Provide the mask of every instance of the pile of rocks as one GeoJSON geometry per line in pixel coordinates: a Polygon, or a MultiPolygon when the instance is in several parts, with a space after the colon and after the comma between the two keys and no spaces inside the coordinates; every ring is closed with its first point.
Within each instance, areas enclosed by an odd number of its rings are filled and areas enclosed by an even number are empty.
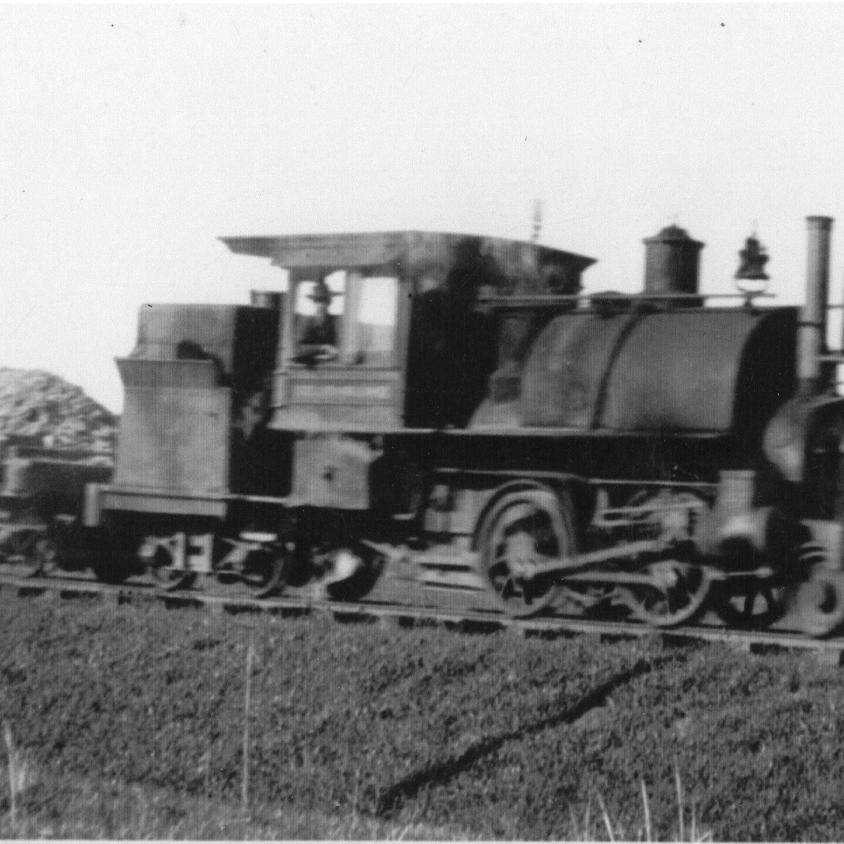
{"type": "Polygon", "coordinates": [[[47,372],[35,370],[0,368],[0,435],[32,438],[41,445],[71,448],[88,448],[106,454],[113,454],[117,431],[117,417],[88,396],[81,388],[47,372]]]}

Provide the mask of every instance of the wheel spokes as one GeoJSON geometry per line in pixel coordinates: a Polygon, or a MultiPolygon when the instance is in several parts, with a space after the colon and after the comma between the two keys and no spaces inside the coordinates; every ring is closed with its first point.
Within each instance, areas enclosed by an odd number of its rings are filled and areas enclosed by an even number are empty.
{"type": "Polygon", "coordinates": [[[548,605],[556,594],[557,578],[553,575],[543,574],[533,575],[537,567],[570,551],[574,539],[568,528],[569,522],[561,510],[557,497],[546,490],[532,489],[502,497],[489,515],[482,531],[482,548],[481,567],[486,581],[499,604],[511,615],[525,615],[534,613],[548,605]]]}
{"type": "Polygon", "coordinates": [[[255,552],[247,558],[242,575],[243,581],[254,590],[255,596],[260,598],[269,596],[283,587],[285,562],[283,555],[268,552],[264,553],[255,552]]]}
{"type": "Polygon", "coordinates": [[[693,564],[676,561],[652,564],[644,569],[653,576],[653,584],[625,587],[619,590],[619,597],[637,618],[657,627],[675,626],[691,619],[701,610],[709,593],[711,581],[704,569],[693,564]],[[670,566],[673,582],[667,582],[666,566],[670,566]]]}
{"type": "Polygon", "coordinates": [[[23,530],[14,530],[3,543],[0,553],[3,562],[18,567],[25,577],[36,577],[42,573],[44,563],[39,552],[39,544],[42,535],[33,530],[25,529],[23,530]]]}
{"type": "Polygon", "coordinates": [[[761,629],[769,626],[781,618],[785,613],[785,601],[786,587],[769,582],[748,579],[737,584],[730,579],[719,585],[715,607],[721,619],[730,626],[746,629],[761,629]]]}

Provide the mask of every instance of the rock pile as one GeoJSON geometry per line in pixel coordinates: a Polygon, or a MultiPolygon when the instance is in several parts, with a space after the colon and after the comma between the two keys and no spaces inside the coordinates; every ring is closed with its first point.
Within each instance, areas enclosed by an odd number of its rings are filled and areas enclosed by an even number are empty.
{"type": "Polygon", "coordinates": [[[74,448],[89,448],[105,454],[113,454],[117,430],[117,418],[105,408],[92,399],[80,388],[55,375],[39,370],[0,368],[0,435],[31,438],[40,445],[74,448]]]}

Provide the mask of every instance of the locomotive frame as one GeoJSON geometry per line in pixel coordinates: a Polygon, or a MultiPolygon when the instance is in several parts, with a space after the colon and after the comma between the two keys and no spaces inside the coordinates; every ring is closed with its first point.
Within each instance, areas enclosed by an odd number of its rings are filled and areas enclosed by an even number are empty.
{"type": "Polygon", "coordinates": [[[638,295],[579,296],[581,274],[594,259],[530,243],[426,231],[222,239],[233,252],[267,258],[289,274],[286,294],[255,293],[252,306],[155,306],[141,310],[137,348],[117,362],[127,390],[114,481],[88,488],[84,523],[110,544],[110,562],[99,575],[117,580],[140,567],[166,588],[185,588],[199,575],[244,583],[260,597],[288,587],[346,597],[399,593],[407,580],[458,603],[528,616],[553,605],[591,614],[627,612],[656,627],[684,624],[714,602],[728,624],[766,627],[793,602],[803,632],[824,636],[844,621],[839,449],[844,435],[844,401],[833,392],[832,365],[824,342],[830,218],[811,218],[807,301],[804,308],[762,307],[748,294],[739,307],[707,308],[697,288],[696,257],[702,246],[674,226],[647,240],[646,291],[638,295]]]}

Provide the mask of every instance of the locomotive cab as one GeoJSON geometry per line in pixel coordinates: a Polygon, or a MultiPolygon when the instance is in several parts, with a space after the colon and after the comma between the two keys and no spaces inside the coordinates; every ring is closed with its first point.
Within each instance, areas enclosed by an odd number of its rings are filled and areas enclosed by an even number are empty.
{"type": "Polygon", "coordinates": [[[272,388],[272,428],[287,430],[334,430],[395,428],[400,425],[402,353],[401,337],[407,316],[406,297],[399,294],[403,285],[395,268],[388,265],[368,267],[350,263],[344,266],[296,267],[290,269],[288,305],[283,317],[283,342],[272,388]]]}
{"type": "Polygon", "coordinates": [[[222,238],[232,252],[268,258],[288,273],[289,292],[282,330],[283,343],[273,381],[271,427],[300,432],[382,433],[466,426],[473,411],[486,395],[488,378],[496,364],[493,322],[475,307],[483,293],[536,292],[546,288],[550,268],[556,281],[579,291],[581,273],[594,259],[519,241],[435,232],[400,231],[357,234],[222,238]]]}
{"type": "Polygon", "coordinates": [[[426,436],[437,430],[465,429],[489,392],[489,380],[497,365],[497,320],[479,306],[482,295],[546,289],[549,277],[578,291],[581,273],[594,259],[523,242],[435,232],[385,232],[365,234],[284,236],[272,238],[223,238],[235,253],[267,257],[287,272],[289,292],[281,330],[283,341],[273,379],[271,428],[293,435],[291,492],[294,505],[364,511],[384,507],[397,513],[409,510],[412,496],[404,494],[426,436]]]}

